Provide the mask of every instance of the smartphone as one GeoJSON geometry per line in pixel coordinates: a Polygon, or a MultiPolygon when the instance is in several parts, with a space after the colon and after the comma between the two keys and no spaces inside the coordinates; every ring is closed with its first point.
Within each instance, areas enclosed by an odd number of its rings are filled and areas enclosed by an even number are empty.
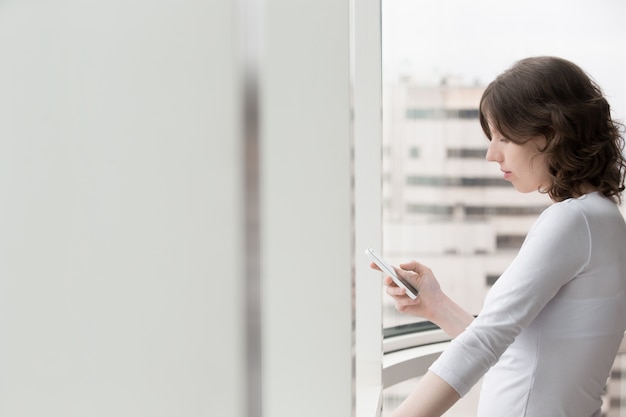
{"type": "Polygon", "coordinates": [[[400,287],[405,289],[407,295],[412,299],[417,299],[418,291],[406,280],[397,274],[394,268],[388,263],[379,255],[371,249],[369,247],[365,252],[383,272],[390,276],[396,284],[400,287]]]}

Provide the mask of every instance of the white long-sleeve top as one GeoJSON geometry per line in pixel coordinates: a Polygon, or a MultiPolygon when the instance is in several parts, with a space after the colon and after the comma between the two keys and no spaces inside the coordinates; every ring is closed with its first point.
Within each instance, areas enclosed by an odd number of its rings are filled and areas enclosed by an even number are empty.
{"type": "Polygon", "coordinates": [[[478,413],[479,417],[588,417],[600,415],[601,398],[615,357],[626,328],[626,224],[615,203],[596,192],[578,198],[556,203],[544,211],[530,230],[516,258],[489,291],[480,314],[464,332],[456,338],[430,369],[463,395],[484,375],[478,413]]]}

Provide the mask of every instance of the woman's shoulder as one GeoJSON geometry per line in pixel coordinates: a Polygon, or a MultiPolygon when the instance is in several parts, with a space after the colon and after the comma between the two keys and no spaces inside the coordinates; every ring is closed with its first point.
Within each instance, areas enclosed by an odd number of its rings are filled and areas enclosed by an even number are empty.
{"type": "Polygon", "coordinates": [[[538,230],[549,229],[554,231],[554,229],[572,230],[572,228],[587,227],[587,219],[589,215],[604,206],[604,202],[599,200],[604,198],[591,194],[587,194],[578,198],[572,198],[562,201],[553,203],[543,211],[531,229],[531,232],[538,230]]]}
{"type": "Polygon", "coordinates": [[[566,230],[585,229],[602,224],[606,226],[611,224],[616,227],[623,227],[624,222],[624,218],[615,202],[608,198],[597,192],[593,192],[577,198],[573,198],[554,203],[545,210],[539,217],[533,228],[547,228],[552,229],[557,228],[566,230]]]}
{"type": "Polygon", "coordinates": [[[613,212],[619,214],[619,210],[615,202],[598,192],[592,192],[576,198],[570,198],[563,201],[554,203],[545,210],[542,214],[547,213],[556,213],[563,214],[569,212],[579,212],[583,214],[588,213],[590,214],[596,212],[613,212]]]}

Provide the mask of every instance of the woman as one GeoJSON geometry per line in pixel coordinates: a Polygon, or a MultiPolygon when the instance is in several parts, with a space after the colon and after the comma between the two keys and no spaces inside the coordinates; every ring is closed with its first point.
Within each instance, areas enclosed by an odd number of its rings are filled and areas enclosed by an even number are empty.
{"type": "Polygon", "coordinates": [[[489,142],[486,160],[498,163],[505,178],[521,193],[536,192],[547,193],[555,203],[544,211],[530,230],[516,258],[489,291],[480,314],[475,319],[443,293],[431,270],[415,261],[402,264],[400,273],[418,289],[420,295],[413,301],[386,276],[387,293],[394,297],[398,311],[426,318],[439,326],[454,339],[393,416],[440,416],[484,376],[478,413],[482,417],[551,417],[600,416],[601,399],[608,376],[626,328],[626,226],[618,208],[624,188],[625,162],[621,152],[623,144],[621,125],[612,120],[609,106],[598,86],[577,66],[566,60],[553,57],[535,57],[521,60],[494,80],[485,90],[480,103],[480,122],[489,142]]]}

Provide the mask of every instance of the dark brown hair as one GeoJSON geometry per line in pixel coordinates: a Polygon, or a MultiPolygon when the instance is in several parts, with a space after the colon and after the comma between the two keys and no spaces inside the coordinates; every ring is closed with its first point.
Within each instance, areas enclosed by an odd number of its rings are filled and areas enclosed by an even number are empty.
{"type": "Polygon", "coordinates": [[[490,122],[505,137],[515,143],[522,144],[538,136],[546,137],[546,147],[540,151],[547,155],[548,170],[552,178],[552,184],[546,191],[555,202],[583,195],[586,187],[591,186],[606,196],[619,203],[624,186],[626,163],[622,154],[624,144],[623,125],[612,119],[609,105],[598,85],[578,66],[564,59],[553,57],[533,57],[519,61],[489,84],[480,101],[480,123],[487,137],[491,140],[490,122]]]}

